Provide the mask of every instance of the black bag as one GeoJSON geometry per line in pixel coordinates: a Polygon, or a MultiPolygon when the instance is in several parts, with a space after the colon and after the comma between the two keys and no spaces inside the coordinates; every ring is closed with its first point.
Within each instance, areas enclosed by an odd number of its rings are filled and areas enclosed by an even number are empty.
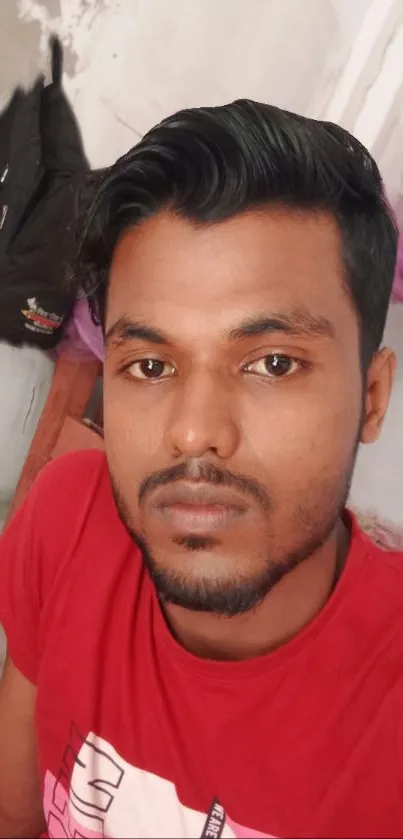
{"type": "Polygon", "coordinates": [[[76,119],[61,85],[62,67],[62,48],[57,38],[51,38],[52,83],[45,87],[43,77],[39,77],[28,92],[17,88],[4,112],[0,116],[0,339],[17,346],[25,343],[46,349],[54,348],[62,333],[62,328],[74,305],[75,289],[67,283],[67,272],[77,247],[74,226],[78,190],[89,169],[76,119]]]}

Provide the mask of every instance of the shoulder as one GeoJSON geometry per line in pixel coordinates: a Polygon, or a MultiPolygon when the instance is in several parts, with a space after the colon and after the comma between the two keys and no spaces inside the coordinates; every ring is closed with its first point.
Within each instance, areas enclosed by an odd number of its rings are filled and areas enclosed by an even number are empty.
{"type": "Polygon", "coordinates": [[[43,533],[45,544],[49,545],[49,538],[54,530],[59,534],[61,530],[69,531],[75,519],[81,517],[83,512],[91,505],[94,500],[100,498],[107,502],[112,497],[106,460],[103,452],[96,450],[70,453],[49,463],[40,472],[21,506],[12,517],[1,538],[2,554],[7,543],[17,539],[22,533],[26,534],[30,542],[43,533]]]}
{"type": "Polygon", "coordinates": [[[84,515],[90,510],[95,514],[104,506],[112,505],[112,495],[106,458],[104,452],[97,450],[70,452],[69,453],[48,463],[37,478],[24,506],[33,518],[36,530],[44,530],[48,541],[55,530],[60,542],[60,534],[64,529],[69,533],[76,520],[82,520],[84,515]]]}
{"type": "Polygon", "coordinates": [[[399,579],[403,574],[403,529],[393,525],[380,522],[376,516],[358,516],[350,514],[352,522],[352,540],[357,550],[366,557],[367,562],[374,565],[375,570],[383,576],[393,578],[396,574],[399,579]]]}
{"type": "Polygon", "coordinates": [[[89,494],[95,492],[100,482],[107,474],[107,464],[104,452],[99,450],[88,450],[71,452],[50,462],[42,471],[35,482],[34,489],[37,504],[44,500],[52,499],[53,504],[66,503],[66,494],[70,495],[70,499],[73,504],[89,494]]]}
{"type": "Polygon", "coordinates": [[[52,461],[41,471],[25,501],[8,525],[1,539],[2,570],[6,561],[5,557],[12,557],[18,552],[24,559],[24,563],[31,566],[30,577],[36,568],[43,582],[50,581],[60,571],[74,563],[75,558],[93,554],[90,545],[103,539],[107,545],[113,538],[117,544],[123,544],[128,537],[125,529],[120,521],[114,501],[105,453],[98,450],[71,452],[52,461]]]}
{"type": "Polygon", "coordinates": [[[403,624],[403,551],[397,549],[398,544],[403,546],[403,534],[399,535],[398,528],[388,527],[370,522],[366,522],[365,532],[362,528],[362,521],[353,518],[353,523],[351,551],[360,559],[356,566],[358,574],[349,579],[356,599],[357,613],[365,611],[371,621],[376,621],[392,623],[399,626],[403,624]]]}
{"type": "Polygon", "coordinates": [[[104,452],[96,450],[69,453],[49,463],[41,473],[33,489],[31,502],[34,528],[45,548],[47,555],[61,559],[62,555],[75,554],[83,542],[87,544],[98,535],[108,533],[121,539],[126,537],[126,532],[119,519],[114,501],[107,462],[104,452]]]}
{"type": "Polygon", "coordinates": [[[68,610],[63,619],[67,624],[72,620],[72,612],[82,611],[86,615],[87,604],[94,600],[96,589],[101,600],[109,590],[125,565],[131,566],[135,587],[141,571],[141,562],[127,563],[127,556],[140,560],[140,552],[131,540],[118,515],[114,502],[106,459],[103,453],[98,451],[74,452],[50,463],[40,474],[22,506],[11,520],[0,540],[0,619],[6,631],[11,656],[17,668],[35,684],[43,646],[64,605],[68,610]]]}

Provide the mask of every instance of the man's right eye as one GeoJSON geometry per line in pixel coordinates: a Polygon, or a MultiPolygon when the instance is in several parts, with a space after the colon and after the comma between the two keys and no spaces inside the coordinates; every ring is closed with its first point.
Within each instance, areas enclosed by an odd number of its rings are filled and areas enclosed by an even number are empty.
{"type": "Polygon", "coordinates": [[[146,358],[133,362],[127,369],[128,374],[136,379],[142,380],[157,381],[164,379],[171,378],[176,372],[175,368],[170,364],[159,359],[151,358],[146,358]]]}

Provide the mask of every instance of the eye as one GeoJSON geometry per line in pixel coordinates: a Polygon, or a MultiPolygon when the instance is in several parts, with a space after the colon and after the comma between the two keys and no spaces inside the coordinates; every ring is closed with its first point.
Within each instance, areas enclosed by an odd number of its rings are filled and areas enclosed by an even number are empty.
{"type": "Polygon", "coordinates": [[[132,363],[127,369],[127,371],[132,377],[136,379],[154,381],[166,379],[175,375],[175,368],[170,364],[159,359],[151,358],[145,358],[132,363]]]}
{"type": "Polygon", "coordinates": [[[271,353],[260,359],[249,363],[244,368],[245,372],[268,378],[279,378],[288,376],[294,373],[301,367],[301,363],[287,355],[279,353],[271,353]]]}

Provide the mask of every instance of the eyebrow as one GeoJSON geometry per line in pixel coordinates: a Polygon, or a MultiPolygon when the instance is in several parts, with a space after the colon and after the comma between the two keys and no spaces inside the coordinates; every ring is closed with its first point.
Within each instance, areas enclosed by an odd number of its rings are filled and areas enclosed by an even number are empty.
{"type": "Polygon", "coordinates": [[[297,337],[328,338],[333,339],[335,335],[334,329],[332,323],[325,317],[313,315],[306,309],[298,308],[289,313],[277,313],[268,317],[264,316],[255,318],[251,318],[246,320],[238,326],[231,330],[230,337],[233,340],[237,340],[247,337],[275,333],[282,333],[297,337]]]}
{"type": "Polygon", "coordinates": [[[108,344],[114,342],[118,344],[132,340],[140,340],[156,344],[163,345],[170,343],[168,337],[164,333],[157,329],[137,321],[133,321],[125,317],[118,319],[114,325],[107,331],[105,338],[105,343],[108,344]]]}
{"type": "MultiPolygon", "coordinates": [[[[332,324],[326,317],[312,315],[308,310],[300,308],[286,314],[278,313],[267,316],[256,317],[247,319],[238,326],[229,331],[229,340],[236,341],[244,338],[268,334],[281,333],[297,337],[305,337],[334,338],[335,334],[332,324]]],[[[105,339],[106,345],[113,343],[119,344],[133,340],[139,340],[160,345],[167,345],[173,342],[160,330],[138,321],[134,321],[126,317],[122,317],[107,331],[105,339]]]]}

